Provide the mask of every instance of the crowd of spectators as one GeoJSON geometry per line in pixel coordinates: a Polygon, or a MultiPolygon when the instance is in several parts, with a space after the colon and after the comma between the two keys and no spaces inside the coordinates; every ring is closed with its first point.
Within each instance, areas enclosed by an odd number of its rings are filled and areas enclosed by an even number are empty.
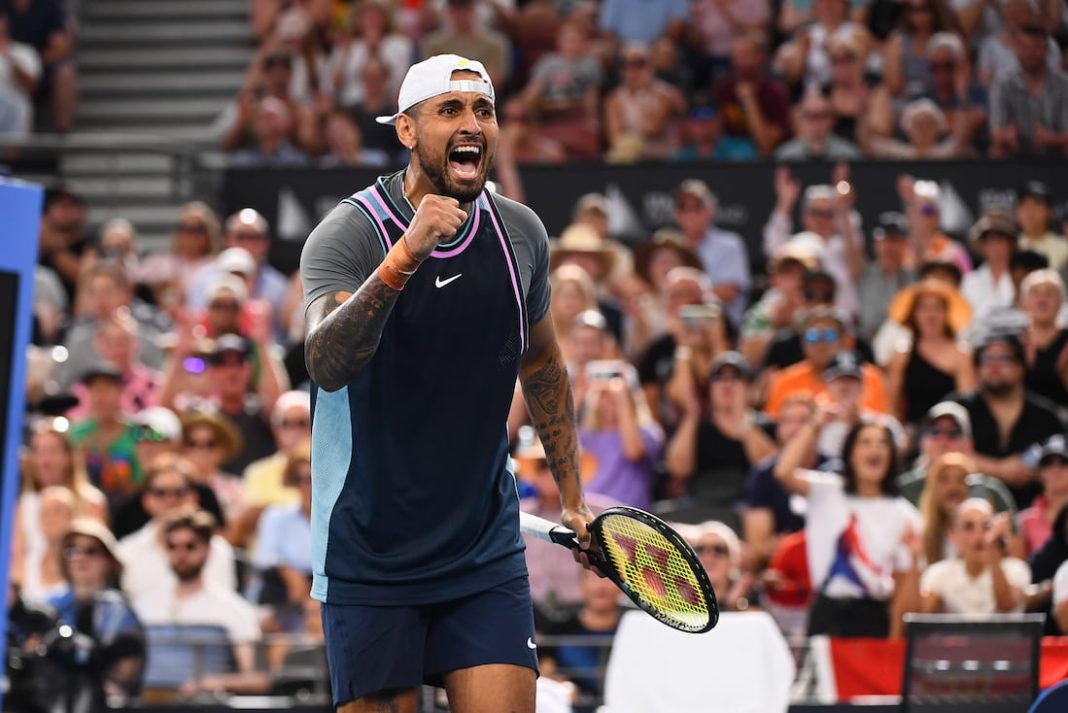
{"type": "MultiPolygon", "coordinates": [[[[725,611],[769,611],[790,640],[801,643],[807,634],[898,637],[904,612],[1047,611],[1049,632],[1068,631],[1068,302],[1065,295],[1068,220],[1053,214],[1052,188],[1035,180],[1017,188],[1014,208],[989,210],[962,236],[942,232],[937,183],[902,175],[899,212],[863,217],[854,208],[858,187],[844,164],[834,168],[835,184],[804,186],[784,167],[774,177],[775,202],[756,257],[739,235],[715,227],[716,195],[699,179],[684,180],[674,191],[674,223],[631,249],[613,238],[605,196],[582,195],[574,206],[574,221],[550,247],[551,314],[571,376],[588,501],[597,510],[619,503],[651,509],[677,525],[699,552],[725,611]]],[[[270,691],[290,656],[304,656],[321,635],[309,593],[311,492],[309,380],[303,364],[303,305],[298,274],[282,274],[267,261],[273,228],[251,208],[221,219],[203,202],[183,206],[168,250],[144,255],[133,225],[116,219],[89,237],[82,197],[62,187],[47,191],[42,222],[21,494],[16,511],[13,574],[23,600],[67,611],[121,604],[140,632],[178,626],[219,627],[232,645],[231,668],[176,683],[174,693],[270,691]]],[[[552,544],[529,542],[528,563],[542,633],[610,639],[621,613],[615,596],[552,544]]],[[[518,388],[508,424],[523,509],[558,519],[559,494],[518,388]]],[[[545,646],[546,673],[570,677],[585,701],[594,699],[603,649],[545,646]]],[[[114,673],[115,688],[132,679],[138,647],[130,642],[114,673]]]]}
{"type": "Polygon", "coordinates": [[[392,114],[400,82],[411,63],[438,53],[457,53],[485,63],[497,89],[502,130],[498,161],[506,165],[598,159],[624,163],[642,160],[852,159],[857,157],[931,159],[1065,154],[1068,150],[1068,76],[1063,72],[1068,41],[1068,8],[1058,0],[526,0],[302,0],[252,0],[252,25],[259,44],[240,95],[216,122],[222,147],[239,165],[392,165],[404,160],[392,132],[375,122],[375,116],[392,114]]]}

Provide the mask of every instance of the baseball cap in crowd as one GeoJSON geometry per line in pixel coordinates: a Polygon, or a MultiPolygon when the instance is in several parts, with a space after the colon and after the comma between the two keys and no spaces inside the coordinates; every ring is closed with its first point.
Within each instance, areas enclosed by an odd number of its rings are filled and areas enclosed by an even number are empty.
{"type": "Polygon", "coordinates": [[[133,418],[133,423],[138,428],[138,440],[165,441],[177,442],[181,440],[182,432],[182,423],[176,414],[168,408],[157,406],[144,409],[133,418]]]}
{"type": "Polygon", "coordinates": [[[101,360],[94,363],[82,372],[80,379],[81,382],[87,385],[97,379],[108,379],[121,385],[123,381],[123,375],[119,367],[108,361],[101,360]]]}
{"type": "Polygon", "coordinates": [[[1037,462],[1039,467],[1046,465],[1054,458],[1057,457],[1063,461],[1068,462],[1068,441],[1063,434],[1057,434],[1050,437],[1040,448],[1037,462]]]}
{"type": "Polygon", "coordinates": [[[842,377],[850,377],[858,380],[862,380],[863,374],[860,362],[855,354],[851,351],[840,351],[834,355],[830,363],[823,373],[824,382],[828,383],[842,377]]]}
{"type": "Polygon", "coordinates": [[[714,359],[710,367],[710,379],[713,380],[725,369],[734,369],[742,379],[746,381],[751,381],[753,376],[751,367],[747,360],[738,352],[734,351],[729,351],[721,354],[714,359]]]}
{"type": "Polygon", "coordinates": [[[489,97],[491,101],[495,101],[495,92],[489,74],[482,63],[453,54],[442,54],[433,56],[410,67],[400,87],[397,113],[387,116],[380,116],[376,118],[377,123],[393,125],[401,114],[417,104],[437,96],[455,91],[482,93],[489,97]],[[452,80],[452,74],[457,71],[470,71],[480,75],[481,80],[452,80]]]}
{"type": "Polygon", "coordinates": [[[1014,239],[1017,234],[1016,224],[1013,216],[1003,209],[990,209],[972,226],[969,232],[969,238],[976,247],[991,233],[1014,239]]]}
{"type": "Polygon", "coordinates": [[[1049,189],[1045,182],[1035,180],[1029,180],[1019,190],[1017,194],[1017,200],[1021,201],[1025,198],[1031,197],[1039,200],[1043,202],[1047,205],[1051,205],[1051,197],[1049,189]]]}
{"type": "Polygon", "coordinates": [[[687,179],[680,184],[675,193],[676,200],[683,195],[687,195],[695,197],[707,205],[714,205],[717,201],[715,196],[704,181],[697,179],[687,179]]]}
{"type": "Polygon", "coordinates": [[[226,334],[216,339],[208,362],[214,364],[224,363],[226,354],[239,354],[243,359],[249,355],[249,346],[246,339],[236,334],[226,334]]]}
{"type": "Polygon", "coordinates": [[[899,212],[889,211],[880,214],[878,217],[878,222],[873,232],[873,237],[877,240],[893,237],[907,237],[909,233],[909,227],[907,219],[904,215],[899,212]]]}
{"type": "Polygon", "coordinates": [[[961,431],[963,436],[968,439],[972,437],[970,417],[965,407],[958,403],[950,401],[943,401],[936,404],[929,409],[926,415],[926,422],[928,427],[940,418],[949,418],[953,420],[961,431]]]}
{"type": "Polygon", "coordinates": [[[973,355],[976,366],[981,363],[984,352],[990,347],[997,344],[1002,344],[1009,347],[1012,351],[1017,363],[1022,365],[1026,363],[1025,351],[1022,343],[1016,335],[1011,333],[1005,333],[995,332],[985,336],[981,342],[974,348],[973,355]]]}
{"type": "Polygon", "coordinates": [[[238,273],[247,276],[255,275],[256,271],[256,262],[250,252],[244,248],[238,247],[232,247],[224,250],[218,255],[215,261],[215,265],[218,271],[224,273],[238,273]]]}

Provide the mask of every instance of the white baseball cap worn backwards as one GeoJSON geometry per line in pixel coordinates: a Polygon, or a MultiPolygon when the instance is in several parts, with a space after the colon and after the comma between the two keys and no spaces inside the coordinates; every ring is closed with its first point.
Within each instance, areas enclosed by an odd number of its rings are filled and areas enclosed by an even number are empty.
{"type": "Polygon", "coordinates": [[[404,112],[413,106],[436,96],[456,91],[482,93],[489,97],[491,101],[495,101],[495,93],[489,74],[482,63],[452,54],[442,54],[433,56],[410,67],[400,87],[397,114],[377,117],[376,122],[383,124],[395,124],[397,118],[404,112]],[[452,80],[452,74],[456,71],[468,71],[478,73],[482,80],[452,80]]]}

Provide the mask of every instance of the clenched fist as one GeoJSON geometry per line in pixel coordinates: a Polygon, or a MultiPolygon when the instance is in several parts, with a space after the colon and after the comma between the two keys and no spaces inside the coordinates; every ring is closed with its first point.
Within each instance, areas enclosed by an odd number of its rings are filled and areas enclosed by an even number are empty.
{"type": "Polygon", "coordinates": [[[460,209],[458,200],[449,197],[429,194],[422,199],[405,236],[406,245],[417,259],[422,260],[428,257],[440,242],[448,242],[456,233],[467,218],[467,213],[460,209]]]}

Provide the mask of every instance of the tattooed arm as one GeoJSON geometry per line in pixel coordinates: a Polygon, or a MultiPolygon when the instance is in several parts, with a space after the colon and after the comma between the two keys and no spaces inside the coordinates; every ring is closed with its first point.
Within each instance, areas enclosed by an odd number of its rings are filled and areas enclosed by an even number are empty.
{"type": "Polygon", "coordinates": [[[370,360],[377,349],[385,323],[400,293],[388,287],[375,271],[355,293],[339,292],[323,295],[308,307],[308,333],[305,346],[305,359],[309,374],[318,386],[327,391],[337,391],[346,385],[370,360]]]}
{"type": "Polygon", "coordinates": [[[520,367],[520,378],[532,420],[545,450],[547,460],[559,489],[563,509],[562,522],[577,533],[584,546],[588,546],[589,536],[586,526],[594,517],[586,504],[581,485],[578,441],[574,405],[565,364],[556,341],[551,319],[548,313],[531,328],[529,347],[520,367]]]}

